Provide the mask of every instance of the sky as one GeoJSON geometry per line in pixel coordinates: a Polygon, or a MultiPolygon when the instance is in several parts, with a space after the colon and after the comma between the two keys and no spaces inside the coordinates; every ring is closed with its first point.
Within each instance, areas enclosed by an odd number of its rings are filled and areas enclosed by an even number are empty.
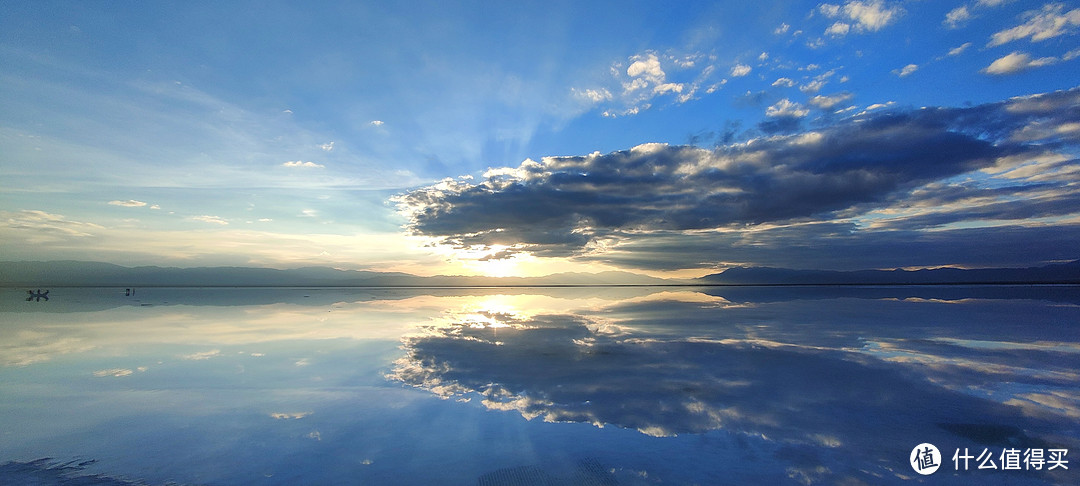
{"type": "Polygon", "coordinates": [[[659,276],[695,277],[738,265],[830,269],[1031,266],[1080,259],[1080,3],[1017,0],[777,2],[180,2],[0,2],[0,260],[95,260],[127,265],[296,267],[314,265],[420,274],[540,275],[563,271],[625,270],[659,276]]]}

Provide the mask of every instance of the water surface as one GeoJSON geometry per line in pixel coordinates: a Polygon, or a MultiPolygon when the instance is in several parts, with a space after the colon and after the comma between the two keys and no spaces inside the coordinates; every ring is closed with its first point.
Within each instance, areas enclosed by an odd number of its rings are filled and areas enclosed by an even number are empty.
{"type": "Polygon", "coordinates": [[[1008,449],[1067,449],[1069,461],[1080,454],[1080,288],[1059,286],[987,287],[805,287],[414,289],[138,289],[133,297],[118,289],[52,289],[49,301],[25,301],[25,288],[0,293],[0,479],[84,480],[94,484],[457,484],[603,484],[888,483],[918,480],[943,484],[1074,484],[1080,480],[1080,461],[1054,470],[1002,471],[997,455],[1008,449]],[[907,457],[918,443],[935,443],[944,456],[940,470],[928,478],[915,473],[907,457]],[[999,470],[954,470],[953,451],[993,452],[999,470]]]}

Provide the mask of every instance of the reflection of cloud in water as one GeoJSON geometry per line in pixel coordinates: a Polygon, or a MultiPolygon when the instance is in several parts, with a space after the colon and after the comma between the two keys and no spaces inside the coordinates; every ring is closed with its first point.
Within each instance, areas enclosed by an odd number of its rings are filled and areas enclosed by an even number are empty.
{"type": "Polygon", "coordinates": [[[850,336],[802,343],[797,332],[785,342],[777,331],[761,338],[758,327],[727,325],[722,337],[701,336],[703,329],[695,323],[675,333],[680,323],[693,322],[710,306],[692,302],[662,303],[672,317],[666,325],[635,327],[634,319],[603,321],[581,315],[543,314],[523,318],[512,314],[475,312],[485,319],[461,319],[458,313],[403,338],[405,356],[398,361],[390,377],[448,398],[478,394],[488,409],[519,412],[523,417],[551,422],[577,422],[633,428],[647,435],[664,436],[720,430],[824,449],[842,448],[892,461],[892,446],[931,440],[959,443],[956,424],[1006,424],[1017,428],[1009,440],[1018,447],[1068,439],[1077,422],[1076,362],[1062,364],[1063,372],[1048,363],[1060,348],[1076,356],[1070,343],[1039,345],[972,343],[959,341],[907,340],[923,346],[918,365],[891,355],[885,357],[870,345],[862,349],[845,343],[872,341],[850,336]],[[964,390],[993,382],[1026,383],[1028,387],[999,388],[995,394],[964,390]],[[925,352],[936,345],[939,354],[925,352]]]}

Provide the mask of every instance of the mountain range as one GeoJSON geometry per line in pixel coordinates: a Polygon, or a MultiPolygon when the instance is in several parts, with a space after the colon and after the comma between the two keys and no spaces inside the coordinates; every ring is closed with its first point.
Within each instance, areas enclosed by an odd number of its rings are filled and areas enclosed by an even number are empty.
{"type": "Polygon", "coordinates": [[[1080,259],[1068,263],[1026,268],[963,269],[950,267],[918,270],[872,270],[850,271],[806,270],[763,267],[736,267],[695,279],[663,279],[627,272],[612,271],[597,273],[561,273],[540,277],[418,276],[404,273],[343,270],[326,267],[307,267],[292,269],[241,267],[207,267],[185,268],[149,266],[127,267],[108,263],[72,261],[25,262],[0,262],[0,287],[79,287],[83,286],[120,287],[448,287],[638,285],[920,285],[943,284],[1037,284],[1041,283],[1080,284],[1080,259]]]}

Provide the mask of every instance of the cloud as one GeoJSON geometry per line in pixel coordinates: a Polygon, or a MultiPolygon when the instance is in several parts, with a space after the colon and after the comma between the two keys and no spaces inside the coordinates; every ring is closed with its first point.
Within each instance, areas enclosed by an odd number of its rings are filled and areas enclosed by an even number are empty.
{"type": "Polygon", "coordinates": [[[772,86],[777,87],[792,87],[795,85],[795,81],[789,78],[781,77],[772,83],[772,86]]]}
{"type": "Polygon", "coordinates": [[[742,77],[748,75],[752,70],[751,66],[742,64],[736,64],[731,70],[731,76],[736,77],[742,77]]]}
{"type": "Polygon", "coordinates": [[[57,241],[72,237],[81,238],[90,237],[105,227],[92,223],[68,220],[65,216],[38,210],[23,210],[15,212],[0,211],[0,227],[6,233],[21,233],[27,243],[39,243],[57,241]]]}
{"type": "Polygon", "coordinates": [[[661,68],[659,60],[655,53],[649,53],[644,56],[635,56],[634,61],[626,70],[626,74],[631,77],[640,77],[651,82],[656,83],[662,82],[666,76],[665,72],[661,68]]]}
{"type": "MultiPolygon", "coordinates": [[[[859,246],[896,237],[869,226],[890,211],[915,218],[910,205],[923,202],[913,191],[954,177],[978,175],[981,170],[1000,166],[1001,160],[1026,160],[1047,150],[1039,144],[1071,140],[1070,116],[1080,104],[1080,89],[963,108],[876,111],[834,121],[813,131],[761,138],[712,150],[694,147],[647,144],[611,153],[526,160],[518,166],[496,169],[480,182],[449,179],[392,198],[408,220],[407,231],[456,247],[530,252],[539,256],[567,256],[600,259],[617,251],[659,241],[704,239],[722,242],[714,252],[686,253],[678,243],[665,245],[677,261],[657,259],[673,266],[701,264],[696,258],[738,250],[739,242],[754,235],[768,235],[777,241],[814,241],[804,231],[826,231],[829,239],[853,232],[859,246]],[[1041,134],[1057,134],[1037,141],[1027,138],[1041,134]],[[1038,130],[1022,131],[1036,122],[1038,130]]],[[[921,236],[932,247],[940,236],[917,232],[944,224],[1015,219],[1019,207],[979,205],[982,211],[965,213],[958,208],[943,208],[938,222],[897,219],[890,224],[921,236]]],[[[1030,206],[1032,215],[1065,216],[1074,186],[1063,186],[1043,195],[1057,202],[1042,207],[1030,206]]],[[[810,110],[786,99],[770,107],[769,113],[779,120],[796,120],[810,110]]],[[[997,196],[1023,198],[1025,193],[1017,187],[997,196]]],[[[941,239],[943,245],[959,244],[960,239],[941,239]]],[[[920,239],[907,233],[900,242],[920,239]]],[[[904,258],[919,259],[919,255],[903,252],[904,258]]],[[[824,243],[811,249],[833,248],[824,243]]],[[[782,253],[781,245],[769,247],[782,253]]]]}
{"type": "Polygon", "coordinates": [[[325,166],[323,165],[308,161],[307,162],[299,161],[287,161],[282,164],[283,167],[298,168],[325,168],[325,166]]]}
{"type": "Polygon", "coordinates": [[[986,68],[982,72],[988,74],[999,75],[1012,74],[1034,68],[1053,64],[1059,61],[1053,57],[1034,59],[1028,54],[1021,52],[1013,52],[994,61],[986,68]]]}
{"type": "Polygon", "coordinates": [[[384,121],[380,120],[374,120],[370,122],[370,125],[378,127],[382,126],[385,124],[384,121]]]}
{"type": "Polygon", "coordinates": [[[945,55],[950,57],[957,56],[961,54],[973,45],[970,41],[962,45],[952,49],[945,55]]]}
{"type": "Polygon", "coordinates": [[[776,118],[781,117],[790,117],[799,118],[807,116],[810,112],[801,105],[786,98],[784,98],[773,105],[768,107],[765,114],[768,117],[776,118]]]}
{"type": "Polygon", "coordinates": [[[844,19],[833,24],[826,30],[826,34],[833,36],[845,36],[852,30],[859,33],[872,32],[878,31],[897,20],[904,12],[903,8],[898,5],[889,5],[880,0],[872,0],[868,1],[850,1],[841,6],[832,4],[823,4],[819,6],[819,11],[827,17],[844,19]]]}
{"type": "Polygon", "coordinates": [[[906,77],[912,74],[918,70],[919,66],[915,64],[909,64],[901,69],[895,70],[891,72],[896,75],[900,77],[906,77]]]}
{"type": "Polygon", "coordinates": [[[718,69],[716,64],[702,61],[714,61],[716,57],[694,52],[686,54],[660,54],[654,51],[647,51],[628,57],[628,66],[623,62],[615,62],[609,68],[610,78],[607,86],[598,86],[586,88],[572,87],[568,92],[582,110],[599,106],[603,117],[610,118],[635,115],[653,107],[654,99],[666,96],[675,103],[681,104],[696,99],[700,90],[710,95],[721,87],[727,80],[715,80],[714,76],[718,69]]]}
{"type": "Polygon", "coordinates": [[[127,201],[119,200],[108,201],[108,205],[113,205],[127,207],[142,207],[147,206],[147,203],[145,202],[134,200],[125,200],[127,201]]]}
{"type": "Polygon", "coordinates": [[[960,6],[948,12],[943,23],[950,28],[958,28],[972,18],[972,15],[966,6],[960,6]]]}
{"type": "Polygon", "coordinates": [[[1037,42],[1067,34],[1072,34],[1076,27],[1080,25],[1080,7],[1066,12],[1062,3],[1054,3],[1043,6],[1042,10],[1034,10],[1026,12],[1022,17],[1027,20],[1022,24],[1012,28],[998,32],[992,35],[987,47],[993,47],[1017,40],[1028,38],[1033,42],[1037,42]]]}
{"type": "Polygon", "coordinates": [[[321,150],[329,152],[333,150],[335,142],[332,141],[327,143],[322,144],[319,146],[321,150]]]}
{"type": "Polygon", "coordinates": [[[809,103],[824,110],[828,110],[833,108],[837,105],[851,99],[855,96],[850,93],[841,93],[829,96],[817,95],[810,99],[809,103]]]}
{"type": "Polygon", "coordinates": [[[228,222],[224,219],[217,216],[208,215],[192,216],[191,219],[197,221],[214,224],[221,225],[228,225],[228,222]]]}
{"type": "MultiPolygon", "coordinates": [[[[1076,377],[1065,363],[1032,377],[1031,362],[1048,352],[1071,363],[1071,352],[1054,352],[1050,346],[1014,349],[1001,338],[1008,317],[1043,307],[1041,302],[986,321],[987,325],[964,336],[967,340],[994,336],[978,343],[1012,350],[1008,353],[963,345],[964,341],[927,341],[948,323],[951,330],[970,318],[973,306],[874,299],[836,299],[765,303],[748,308],[722,300],[712,305],[658,298],[647,303],[654,315],[644,327],[631,320],[613,325],[584,315],[550,313],[527,317],[484,310],[476,315],[484,319],[459,318],[424,328],[402,339],[403,355],[388,377],[444,398],[479,398],[486,409],[517,412],[525,419],[622,427],[655,437],[720,430],[733,434],[761,437],[789,446],[797,444],[818,452],[843,445],[842,454],[867,454],[866,463],[884,457],[877,449],[915,435],[935,434],[958,420],[955,410],[996,423],[1014,424],[1031,435],[1052,433],[1065,416],[1026,416],[1023,410],[1002,403],[1015,397],[1012,393],[972,394],[972,389],[998,382],[1041,383],[1052,390],[1069,389],[1076,377]],[[913,317],[934,312],[933,324],[913,317]],[[880,324],[868,339],[866,322],[880,324]],[[820,312],[833,317],[826,320],[806,319],[820,312]],[[741,325],[760,321],[767,314],[769,325],[741,325]],[[883,415],[909,426],[899,429],[883,415]]],[[[637,315],[641,302],[624,302],[606,310],[608,315],[637,315]]],[[[1033,440],[1021,432],[1018,444],[1033,440]]],[[[903,468],[903,456],[895,461],[903,468]]]]}

